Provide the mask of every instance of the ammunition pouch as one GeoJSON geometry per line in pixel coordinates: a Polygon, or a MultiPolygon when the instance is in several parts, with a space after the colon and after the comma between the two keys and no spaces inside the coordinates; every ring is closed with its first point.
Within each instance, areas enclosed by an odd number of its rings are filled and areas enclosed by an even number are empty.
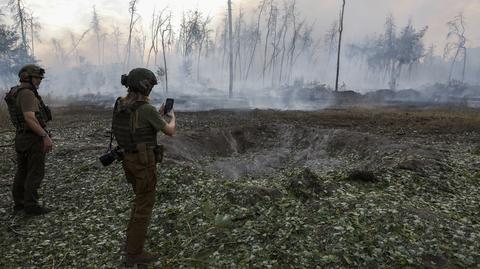
{"type": "Polygon", "coordinates": [[[163,160],[164,150],[164,146],[162,145],[157,145],[153,150],[155,158],[156,163],[161,163],[163,160]]]}

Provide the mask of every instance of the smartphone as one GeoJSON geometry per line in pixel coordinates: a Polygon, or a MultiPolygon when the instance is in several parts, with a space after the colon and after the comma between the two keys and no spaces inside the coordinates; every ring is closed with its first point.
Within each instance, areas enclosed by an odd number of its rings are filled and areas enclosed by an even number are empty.
{"type": "Polygon", "coordinates": [[[165,103],[164,112],[165,115],[169,113],[173,108],[174,103],[174,99],[170,98],[167,98],[165,103]]]}

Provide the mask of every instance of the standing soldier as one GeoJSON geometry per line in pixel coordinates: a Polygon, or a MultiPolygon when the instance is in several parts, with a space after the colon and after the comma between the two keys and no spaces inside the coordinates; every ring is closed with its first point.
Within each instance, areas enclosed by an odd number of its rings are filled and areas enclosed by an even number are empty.
{"type": "Polygon", "coordinates": [[[18,74],[21,84],[11,88],[4,99],[7,103],[11,120],[16,129],[15,144],[15,149],[17,153],[17,169],[12,189],[14,204],[14,213],[24,209],[27,215],[39,215],[48,213],[50,209],[40,206],[38,202],[39,197],[38,190],[45,174],[45,163],[46,153],[52,149],[53,144],[46,127],[46,123],[52,119],[50,110],[44,103],[38,92],[39,87],[44,77],[45,70],[37,65],[31,64],[23,66],[18,74]]]}
{"type": "Polygon", "coordinates": [[[157,80],[153,72],[143,68],[137,68],[130,71],[128,75],[123,75],[121,83],[128,88],[128,95],[118,98],[115,104],[112,122],[113,133],[119,146],[124,153],[122,163],[127,180],[132,186],[135,195],[127,228],[126,249],[126,263],[128,267],[137,264],[145,264],[153,262],[160,256],[156,253],[151,253],[144,250],[144,245],[155,199],[156,175],[156,163],[160,161],[163,151],[157,144],[157,134],[160,130],[167,135],[172,136],[175,131],[175,116],[172,110],[169,114],[171,119],[168,124],[161,118],[164,113],[164,105],[161,106],[160,111],[148,103],[148,97],[157,80]]]}

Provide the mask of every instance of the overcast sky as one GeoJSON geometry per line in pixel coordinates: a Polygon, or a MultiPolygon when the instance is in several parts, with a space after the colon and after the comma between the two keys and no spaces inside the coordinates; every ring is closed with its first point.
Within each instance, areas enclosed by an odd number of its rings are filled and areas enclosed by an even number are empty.
{"type": "MultiPolygon", "coordinates": [[[[437,53],[441,53],[447,32],[446,22],[462,11],[467,19],[467,27],[468,47],[480,47],[480,0],[347,0],[345,23],[345,40],[349,42],[369,34],[381,32],[387,15],[391,13],[397,20],[398,26],[404,26],[410,18],[417,29],[428,25],[429,29],[425,38],[427,46],[433,43],[437,44],[437,53]]],[[[84,0],[80,1],[54,0],[24,0],[43,26],[41,34],[43,40],[62,37],[68,29],[80,33],[89,27],[92,8],[94,4],[102,20],[108,23],[123,26],[126,31],[128,20],[128,0],[84,0]]],[[[173,15],[178,19],[181,15],[182,11],[196,8],[219,19],[225,11],[227,0],[138,0],[138,12],[144,19],[143,23],[148,26],[153,9],[161,9],[168,6],[173,10],[173,15]]],[[[322,36],[326,30],[338,16],[341,0],[296,0],[302,13],[306,15],[310,22],[315,22],[317,36],[322,36]]],[[[248,12],[253,10],[260,0],[233,0],[235,10],[241,8],[248,12]]],[[[0,0],[2,11],[9,0],[0,0]]],[[[284,0],[276,0],[280,2],[284,0]]]]}

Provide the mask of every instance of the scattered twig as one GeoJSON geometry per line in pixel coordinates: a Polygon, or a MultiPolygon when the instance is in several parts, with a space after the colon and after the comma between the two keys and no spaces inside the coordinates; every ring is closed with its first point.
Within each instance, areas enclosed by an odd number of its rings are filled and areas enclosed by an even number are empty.
{"type": "MultiPolygon", "coordinates": [[[[212,227],[201,233],[191,237],[190,239],[180,246],[183,248],[185,248],[189,245],[197,238],[215,229],[217,227],[212,227]]],[[[178,252],[171,258],[171,262],[172,261],[178,260],[177,259],[179,252],[178,252]]]]}
{"type": "Polygon", "coordinates": [[[1,148],[13,147],[15,145],[13,144],[8,144],[6,145],[0,145],[0,149],[1,148]]]}
{"type": "Polygon", "coordinates": [[[17,231],[12,227],[8,224],[6,224],[11,231],[18,235],[23,236],[28,236],[28,235],[21,233],[17,231]]]}
{"type": "Polygon", "coordinates": [[[59,268],[60,268],[61,265],[68,255],[69,254],[68,251],[56,267],[55,267],[52,269],[59,268]]]}
{"type": "Polygon", "coordinates": [[[192,232],[191,227],[188,221],[187,220],[187,225],[189,230],[190,236],[193,237],[193,233],[192,232]]]}
{"type": "Polygon", "coordinates": [[[193,243],[193,240],[201,236],[202,235],[206,234],[211,231],[215,229],[217,227],[211,227],[205,231],[190,238],[190,240],[189,240],[184,244],[182,244],[183,249],[184,248],[188,246],[192,241],[193,243]]]}

